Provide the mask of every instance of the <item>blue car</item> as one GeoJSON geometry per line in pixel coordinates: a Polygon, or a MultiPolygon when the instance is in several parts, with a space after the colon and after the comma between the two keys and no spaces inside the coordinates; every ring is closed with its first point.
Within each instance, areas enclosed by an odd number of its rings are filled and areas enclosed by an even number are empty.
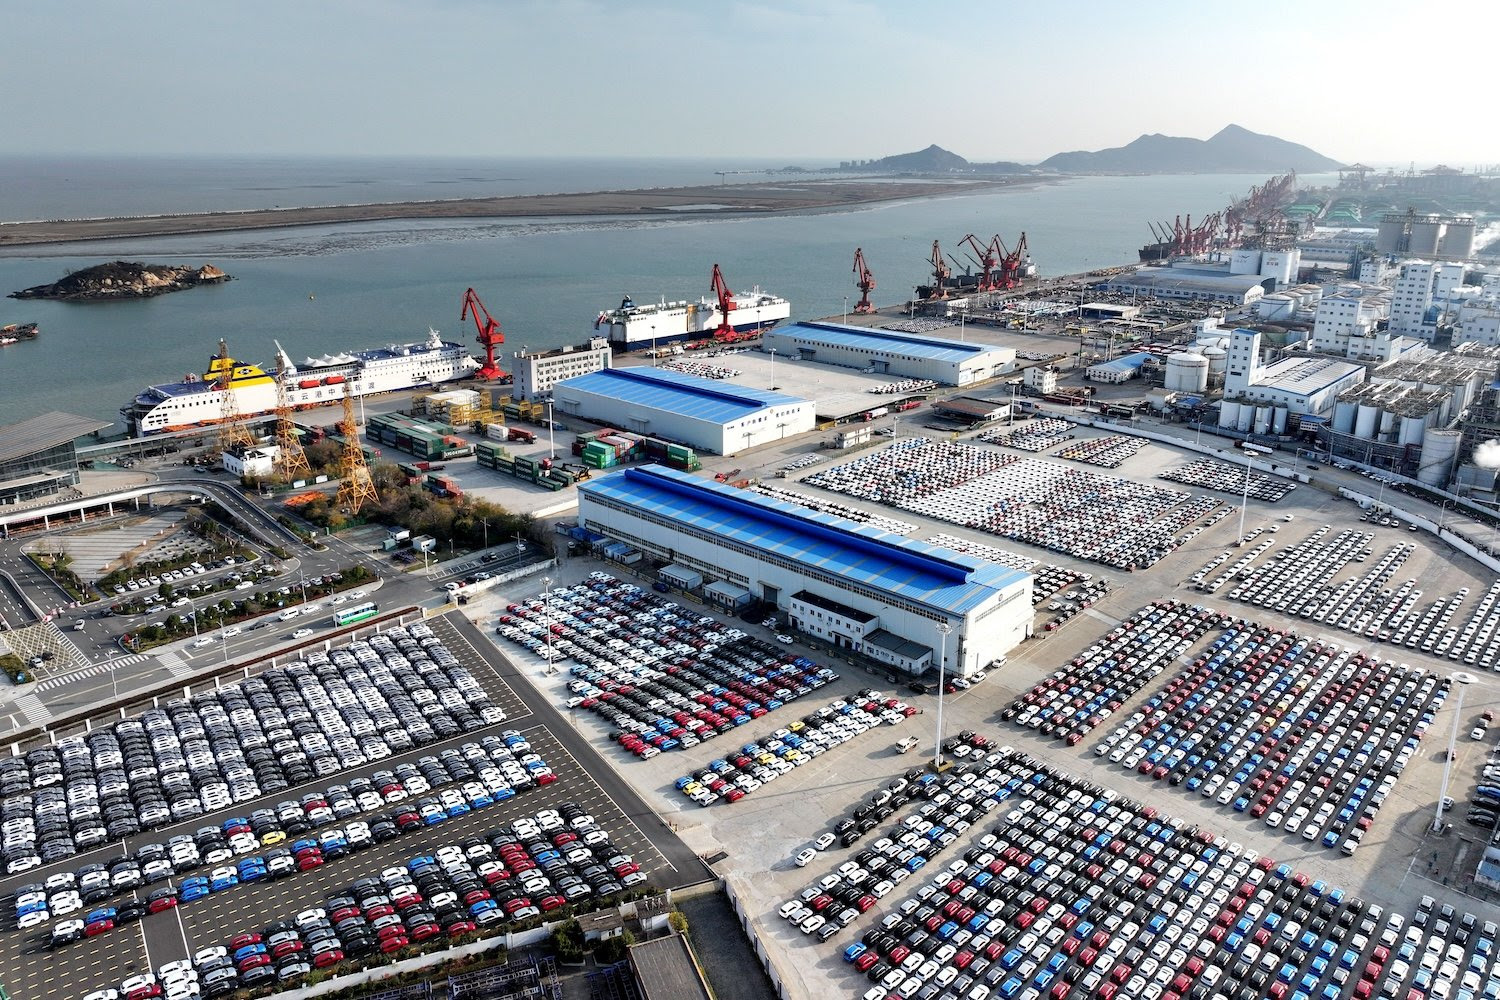
{"type": "Polygon", "coordinates": [[[85,918],[85,923],[95,923],[106,919],[111,920],[115,919],[117,915],[117,910],[113,907],[100,907],[88,913],[85,918]]]}
{"type": "Polygon", "coordinates": [[[257,943],[244,946],[234,952],[233,956],[233,960],[238,963],[253,955],[259,955],[266,954],[266,946],[262,943],[257,943]]]}
{"type": "Polygon", "coordinates": [[[851,963],[867,950],[867,946],[861,942],[856,942],[846,948],[843,953],[843,957],[844,961],[851,963]]]}
{"type": "Polygon", "coordinates": [[[196,876],[184,881],[179,888],[178,896],[181,902],[190,902],[208,895],[210,891],[207,879],[201,876],[196,876]]]}
{"type": "Polygon", "coordinates": [[[239,879],[237,875],[231,873],[212,878],[209,888],[211,892],[217,892],[225,890],[239,884],[239,879]]]}
{"type": "Polygon", "coordinates": [[[496,909],[499,905],[492,899],[481,899],[470,905],[469,910],[472,916],[477,917],[483,913],[496,909]]]}
{"type": "Polygon", "coordinates": [[[43,911],[47,909],[47,902],[45,898],[25,904],[18,904],[16,910],[17,917],[23,916],[30,913],[43,911]]]}

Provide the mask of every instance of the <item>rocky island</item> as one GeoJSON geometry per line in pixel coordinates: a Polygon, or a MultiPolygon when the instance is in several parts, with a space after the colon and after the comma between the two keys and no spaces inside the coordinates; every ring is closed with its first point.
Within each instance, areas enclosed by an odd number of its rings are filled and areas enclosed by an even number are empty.
{"type": "Polygon", "coordinates": [[[230,276],[216,267],[206,264],[200,267],[143,264],[138,262],[114,261],[70,273],[58,282],[36,286],[11,293],[9,297],[19,299],[52,299],[66,301],[99,301],[144,298],[208,284],[217,284],[230,280],[230,276]]]}

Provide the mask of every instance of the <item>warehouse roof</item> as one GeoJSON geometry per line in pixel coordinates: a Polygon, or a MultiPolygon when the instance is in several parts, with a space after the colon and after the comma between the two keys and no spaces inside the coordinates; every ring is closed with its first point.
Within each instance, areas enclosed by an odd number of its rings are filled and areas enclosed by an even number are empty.
{"type": "Polygon", "coordinates": [[[1136,371],[1155,356],[1148,352],[1136,352],[1110,361],[1097,363],[1089,366],[1089,370],[1126,371],[1136,371]]]}
{"type": "Polygon", "coordinates": [[[611,397],[624,402],[666,411],[688,417],[722,423],[733,421],[770,406],[802,403],[801,398],[690,375],[666,369],[649,367],[610,368],[561,381],[554,388],[559,392],[571,389],[611,397]]]}
{"type": "Polygon", "coordinates": [[[1304,396],[1311,395],[1326,389],[1356,373],[1363,374],[1364,366],[1350,362],[1322,358],[1288,357],[1258,371],[1250,388],[1274,389],[1304,396]]]}
{"type": "Polygon", "coordinates": [[[845,519],[659,466],[629,469],[579,484],[579,494],[647,517],[681,523],[699,537],[720,538],[766,552],[768,557],[818,569],[953,614],[965,614],[1001,590],[1025,579],[1027,574],[845,519]]]}
{"type": "Polygon", "coordinates": [[[1258,275],[1244,274],[1209,274],[1186,272],[1182,269],[1164,268],[1141,268],[1133,273],[1116,276],[1106,282],[1104,287],[1112,289],[1129,288],[1162,290],[1197,290],[1221,294],[1243,296],[1258,286],[1265,279],[1258,275]]]}
{"type": "Polygon", "coordinates": [[[842,348],[891,353],[918,359],[958,363],[971,360],[982,354],[1007,350],[991,345],[956,342],[945,339],[873,328],[818,322],[802,322],[770,331],[776,337],[794,337],[842,348]]]}
{"type": "Polygon", "coordinates": [[[0,465],[69,442],[79,437],[109,426],[110,422],[57,411],[52,411],[0,429],[0,465]]]}
{"type": "Polygon", "coordinates": [[[690,945],[685,937],[675,933],[665,937],[648,940],[631,946],[628,952],[630,962],[645,1000],[712,1000],[713,995],[708,988],[690,945]]]}

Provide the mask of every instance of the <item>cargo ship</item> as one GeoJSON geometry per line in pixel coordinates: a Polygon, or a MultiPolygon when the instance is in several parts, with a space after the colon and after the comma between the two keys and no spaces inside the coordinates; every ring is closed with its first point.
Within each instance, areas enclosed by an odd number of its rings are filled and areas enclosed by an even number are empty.
{"type": "Polygon", "coordinates": [[[340,402],[347,388],[356,397],[442,383],[466,377],[480,366],[463,345],[441,340],[436,330],[430,330],[427,341],[306,359],[300,366],[293,362],[278,342],[275,370],[233,360],[223,339],[203,376],[191,373],[179,382],[148,387],[119,411],[130,436],[139,437],[218,424],[230,410],[239,417],[255,417],[273,412],[277,405],[277,379],[282,380],[290,406],[299,409],[340,402]],[[224,392],[233,392],[233,407],[228,406],[224,392]]]}
{"type": "Polygon", "coordinates": [[[0,327],[0,346],[9,346],[23,341],[36,339],[39,333],[38,323],[26,323],[24,324],[10,324],[0,327]]]}
{"type": "MultiPolygon", "coordinates": [[[[681,341],[712,338],[721,325],[724,314],[717,300],[704,297],[696,302],[663,300],[657,303],[637,305],[627,295],[616,310],[600,312],[594,324],[596,330],[607,329],[607,339],[612,346],[623,351],[681,341]]],[[[738,336],[753,336],[776,325],[790,316],[790,305],[787,299],[756,289],[731,296],[730,325],[738,336]]]]}

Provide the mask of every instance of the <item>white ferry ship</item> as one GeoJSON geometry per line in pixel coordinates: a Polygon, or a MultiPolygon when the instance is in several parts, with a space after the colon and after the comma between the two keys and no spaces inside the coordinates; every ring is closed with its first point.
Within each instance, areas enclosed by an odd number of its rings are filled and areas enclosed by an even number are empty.
{"type": "Polygon", "coordinates": [[[150,386],[119,411],[130,435],[136,437],[218,424],[227,412],[225,391],[234,393],[233,410],[238,416],[258,416],[273,412],[277,405],[276,379],[282,379],[290,405],[297,409],[340,402],[347,384],[355,397],[441,383],[468,376],[479,364],[460,343],[442,341],[434,329],[425,342],[306,359],[302,365],[296,365],[277,342],[277,368],[270,372],[258,365],[239,362],[230,357],[224,340],[204,375],[189,374],[182,382],[150,386]]]}
{"type": "MultiPolygon", "coordinates": [[[[659,345],[690,339],[710,339],[721,325],[723,314],[717,300],[704,297],[696,302],[663,300],[657,303],[637,305],[627,296],[616,310],[600,312],[595,322],[595,330],[607,329],[607,337],[612,346],[629,350],[651,345],[653,341],[659,345]]],[[[736,335],[751,336],[773,327],[790,316],[790,305],[787,299],[756,289],[731,296],[730,324],[736,335]]]]}

